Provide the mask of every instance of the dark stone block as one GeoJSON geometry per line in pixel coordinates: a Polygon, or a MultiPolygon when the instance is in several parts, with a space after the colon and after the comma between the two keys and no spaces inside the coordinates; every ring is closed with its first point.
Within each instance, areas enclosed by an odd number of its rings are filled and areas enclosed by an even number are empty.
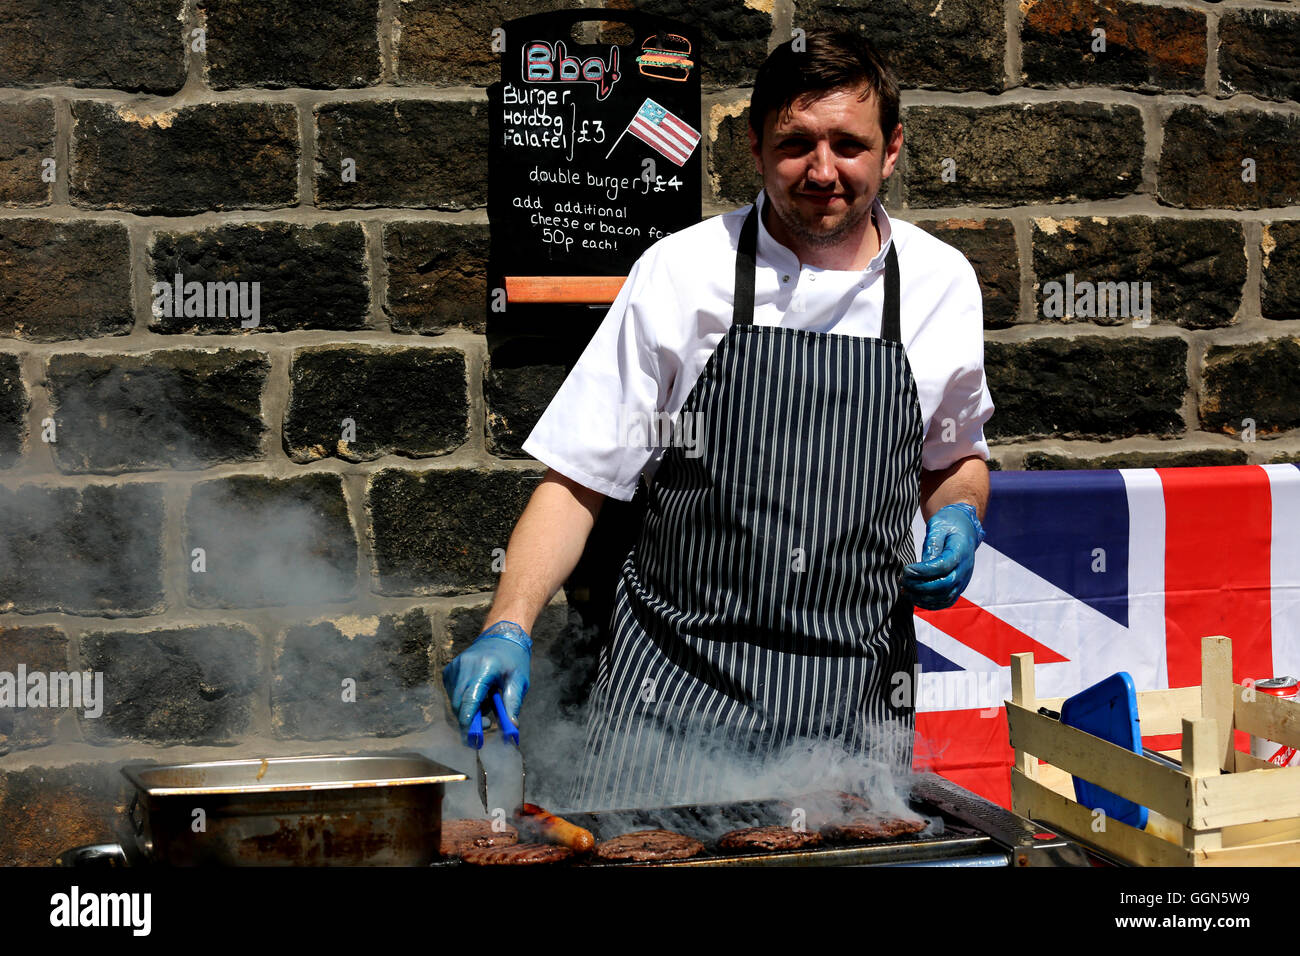
{"type": "Polygon", "coordinates": [[[507,458],[529,458],[522,446],[567,376],[578,356],[575,344],[552,338],[522,337],[501,342],[491,351],[485,372],[484,385],[488,452],[507,458]]]}
{"type": "Polygon", "coordinates": [[[0,220],[0,335],[34,341],[54,341],[128,334],[134,323],[130,294],[129,240],[126,228],[120,224],[83,221],[60,221],[24,218],[0,220]]]}
{"type": "Polygon", "coordinates": [[[447,86],[473,85],[486,86],[501,79],[501,54],[492,50],[492,30],[511,20],[536,13],[574,8],[570,0],[483,0],[474,4],[456,5],[427,0],[406,0],[397,6],[394,57],[398,83],[447,86]]]}
{"type": "Polygon", "coordinates": [[[64,85],[163,94],[176,93],[186,79],[184,27],[181,18],[183,0],[121,0],[108,4],[95,0],[9,0],[0,6],[0,86],[45,86],[64,85]]]}
{"type": "MultiPolygon", "coordinates": [[[[227,224],[194,232],[159,232],[151,243],[152,282],[174,287],[179,272],[183,284],[246,282],[251,284],[238,290],[245,313],[252,312],[255,281],[259,324],[249,327],[255,331],[286,331],[302,329],[354,330],[366,327],[369,307],[369,278],[364,231],[359,223],[327,223],[310,226],[280,222],[227,224]]],[[[151,331],[162,333],[212,334],[242,332],[244,320],[229,303],[227,286],[205,286],[200,316],[177,314],[175,296],[160,289],[152,299],[151,331]],[[210,293],[213,308],[206,303],[210,293]]]]}
{"type": "Polygon", "coordinates": [[[55,627],[0,627],[0,673],[7,675],[0,679],[13,684],[0,690],[0,756],[17,749],[26,749],[54,742],[57,720],[68,711],[70,705],[94,705],[94,699],[86,700],[77,686],[79,700],[65,698],[61,688],[50,687],[49,675],[54,672],[70,672],[67,636],[55,627]],[[33,674],[42,674],[38,685],[30,679],[33,674]],[[32,691],[39,692],[40,697],[30,696],[32,691]]]}
{"type": "Polygon", "coordinates": [[[134,483],[115,486],[95,485],[77,488],[25,485],[13,490],[0,486],[0,527],[6,529],[0,549],[0,611],[25,613],[54,612],[111,617],[155,613],[163,609],[161,540],[164,514],[161,485],[134,483]]]}
{"type": "Polygon", "coordinates": [[[1248,456],[1244,451],[1231,449],[1210,448],[1185,451],[1153,452],[1123,452],[1102,456],[1078,456],[1033,452],[1025,453],[1023,470],[1137,469],[1144,468],[1194,467],[1241,465],[1248,464],[1248,456]]]}
{"type": "Polygon", "coordinates": [[[364,735],[390,737],[427,728],[434,714],[435,688],[439,675],[432,661],[432,625],[427,611],[416,608],[405,613],[368,617],[353,616],[291,627],[277,639],[271,695],[272,723],[277,736],[301,739],[347,738],[364,735]]]}
{"type": "Polygon", "coordinates": [[[371,521],[377,592],[385,595],[458,594],[495,588],[509,537],[542,473],[529,471],[489,471],[462,469],[415,472],[385,469],[370,477],[366,506],[371,521]]]}
{"type": "Polygon", "coordinates": [[[792,25],[800,28],[831,27],[860,33],[870,39],[894,69],[900,85],[906,88],[929,88],[999,92],[1004,88],[1005,29],[1003,7],[1000,0],[945,0],[942,5],[925,0],[796,0],[792,25]]]}
{"type": "Polygon", "coordinates": [[[1261,311],[1266,319],[1300,319],[1300,221],[1275,221],[1262,224],[1262,249],[1261,311]]]}
{"type": "MultiPolygon", "coordinates": [[[[1246,277],[1245,237],[1241,224],[1225,220],[1154,219],[1146,216],[1037,219],[1031,229],[1034,268],[1038,281],[1036,312],[1041,322],[1090,321],[1103,325],[1129,324],[1142,309],[1133,302],[1132,283],[1138,283],[1139,300],[1145,300],[1140,284],[1150,282],[1150,322],[1158,324],[1175,324],[1192,330],[1230,326],[1240,306],[1246,277]],[[1069,272],[1076,290],[1080,282],[1124,284],[1126,296],[1112,289],[1098,295],[1092,316],[1053,318],[1045,316],[1046,283],[1055,281],[1063,286],[1069,272]]],[[[1068,315],[1074,312],[1063,287],[1060,297],[1068,315]]]]}
{"type": "Polygon", "coordinates": [[[1205,13],[1193,10],[1114,0],[1024,0],[1021,4],[1022,75],[1029,86],[1072,86],[1105,85],[1146,92],[1199,92],[1204,88],[1207,53],[1207,23],[1205,13]],[[1104,29],[1105,50],[1094,50],[1094,29],[1104,29]]]}
{"type": "Polygon", "coordinates": [[[224,462],[261,459],[262,436],[266,429],[261,419],[262,394],[271,366],[263,353],[223,349],[213,353],[190,350],[124,355],[56,355],[50,358],[47,376],[58,430],[53,450],[57,466],[65,472],[125,472],[170,468],[193,470],[224,462]]]}
{"type": "Polygon", "coordinates": [[[33,206],[46,205],[51,201],[53,183],[43,180],[43,160],[55,158],[55,119],[52,99],[35,99],[0,104],[0,203],[10,206],[33,206]]]}
{"type": "Polygon", "coordinates": [[[1027,440],[1050,438],[1106,440],[1144,434],[1173,437],[1186,431],[1180,410],[1187,387],[1187,344],[1179,338],[1110,338],[1083,336],[1072,339],[1045,338],[1013,343],[986,342],[985,361],[989,387],[997,410],[984,429],[988,439],[1027,440]]]}
{"type": "Polygon", "coordinates": [[[91,632],[81,639],[81,653],[87,667],[105,674],[106,701],[103,715],[97,719],[78,718],[87,740],[99,743],[134,740],[163,744],[211,744],[232,743],[249,730],[253,703],[262,683],[258,637],[243,628],[223,624],[142,632],[91,632]]]}
{"type": "Polygon", "coordinates": [[[384,253],[387,272],[387,300],[384,305],[394,332],[437,334],[453,328],[481,334],[485,331],[488,300],[486,265],[489,253],[489,233],[486,225],[431,222],[389,222],[383,228],[384,253]]]}
{"type": "Polygon", "coordinates": [[[188,215],[216,210],[283,207],[297,202],[298,125],[296,108],[290,104],[243,103],[210,103],[178,107],[155,114],[138,113],[128,107],[97,101],[74,101],[71,154],[70,199],[74,205],[92,208],[125,210],[143,215],[188,215]]]}
{"type": "Polygon", "coordinates": [[[22,380],[19,356],[0,352],[0,468],[10,467],[20,461],[27,432],[26,415],[30,407],[30,397],[22,380]]]}
{"type": "Polygon", "coordinates": [[[465,354],[458,349],[327,346],[295,351],[290,371],[291,391],[284,427],[284,449],[295,462],[304,463],[331,456],[350,461],[369,461],[391,453],[416,458],[449,454],[469,439],[469,396],[465,354]],[[344,420],[351,420],[355,441],[344,441],[344,420]]]}
{"type": "Polygon", "coordinates": [[[993,219],[977,220],[950,219],[939,221],[920,221],[915,224],[946,243],[955,247],[968,259],[978,276],[984,303],[983,321],[986,329],[1006,328],[1018,322],[1020,301],[1020,269],[1013,224],[1009,221],[993,219]]]}
{"type": "Polygon", "coordinates": [[[710,180],[714,187],[714,197],[717,201],[741,204],[751,204],[763,186],[762,178],[757,171],[749,139],[749,110],[747,106],[739,115],[726,115],[717,120],[716,134],[710,145],[709,162],[710,180]]]}
{"type": "Polygon", "coordinates": [[[479,102],[414,100],[339,102],[321,106],[316,110],[315,192],[317,205],[326,208],[410,207],[458,210],[485,206],[487,197],[487,105],[479,102]],[[355,182],[343,182],[343,159],[355,160],[355,182]]]}
{"type": "Polygon", "coordinates": [[[1202,429],[1249,438],[1248,430],[1253,427],[1254,435],[1263,436],[1281,433],[1300,426],[1300,338],[1281,338],[1263,342],[1209,347],[1203,364],[1199,414],[1202,429]]]}
{"type": "Polygon", "coordinates": [[[1219,95],[1224,96],[1246,93],[1266,99],[1300,101],[1300,15],[1288,10],[1269,8],[1265,9],[1226,9],[1218,22],[1219,95]]]}
{"type": "Polygon", "coordinates": [[[1073,202],[1118,198],[1134,192],[1141,183],[1144,140],[1141,114],[1134,106],[1057,102],[991,107],[913,106],[904,110],[905,196],[911,206],[952,206],[966,204],[1005,206],[1036,203],[1073,202]],[[945,159],[955,160],[955,181],[944,182],[945,159]]]}
{"type": "Polygon", "coordinates": [[[1300,116],[1251,110],[1210,111],[1200,106],[1182,106],[1167,118],[1158,167],[1157,198],[1165,204],[1192,208],[1249,209],[1300,204],[1300,150],[1295,149],[1300,137],[1300,116]],[[1253,167],[1242,166],[1247,159],[1253,161],[1253,167]]]}
{"type": "Polygon", "coordinates": [[[323,88],[360,87],[376,83],[380,75],[378,0],[335,0],[327,5],[298,0],[201,0],[198,7],[205,21],[207,80],[215,90],[250,86],[323,88]]]}
{"type": "Polygon", "coordinates": [[[349,600],[355,596],[357,579],[357,543],[339,475],[316,473],[283,480],[244,475],[195,484],[185,515],[185,549],[190,603],[197,607],[252,607],[314,604],[349,600]],[[203,548],[206,571],[194,571],[194,551],[203,548]]]}

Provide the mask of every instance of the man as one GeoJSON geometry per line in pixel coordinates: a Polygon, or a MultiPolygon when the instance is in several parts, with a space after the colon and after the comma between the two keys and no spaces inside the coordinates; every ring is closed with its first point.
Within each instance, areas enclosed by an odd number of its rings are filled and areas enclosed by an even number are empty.
{"type": "Polygon", "coordinates": [[[575,805],[709,798],[698,783],[713,772],[717,753],[770,757],[810,741],[831,741],[849,755],[883,755],[904,770],[910,765],[913,708],[893,677],[912,674],[917,655],[911,608],[951,606],[969,581],[989,487],[982,427],[993,410],[984,379],[981,296],[974,271],[960,253],[912,225],[890,220],[877,197],[903,146],[897,84],[871,44],[848,33],[809,32],[805,52],[778,46],[758,73],[751,102],[751,147],[764,185],[754,205],[697,224],[655,244],[638,260],[605,320],[523,447],[550,468],[513,532],[502,579],[482,636],[443,672],[451,700],[464,727],[492,685],[502,686],[507,707],[517,714],[527,687],[531,623],[576,565],[605,495],[629,501],[645,477],[646,518],[619,574],[610,639],[602,650],[575,805]],[[919,505],[928,523],[922,560],[915,564],[910,524],[919,505]],[[653,447],[655,415],[667,412],[678,425],[667,447],[653,447]]]}

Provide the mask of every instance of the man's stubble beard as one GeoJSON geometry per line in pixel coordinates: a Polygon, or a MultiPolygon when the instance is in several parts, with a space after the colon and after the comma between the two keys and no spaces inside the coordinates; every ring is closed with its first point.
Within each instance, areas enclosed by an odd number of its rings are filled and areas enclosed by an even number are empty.
{"type": "Polygon", "coordinates": [[[874,205],[874,198],[872,203],[865,205],[841,221],[839,225],[829,232],[817,232],[810,229],[799,217],[793,207],[783,207],[773,202],[769,204],[788,233],[809,247],[822,248],[836,245],[842,242],[844,237],[853,233],[872,212],[874,205]]]}

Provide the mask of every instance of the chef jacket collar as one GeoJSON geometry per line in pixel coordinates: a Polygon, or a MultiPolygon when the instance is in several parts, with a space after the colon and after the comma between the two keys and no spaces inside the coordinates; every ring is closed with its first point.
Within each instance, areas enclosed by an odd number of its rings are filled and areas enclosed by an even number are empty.
{"type": "MultiPolygon", "coordinates": [[[[754,202],[759,206],[759,228],[760,232],[757,250],[759,258],[765,260],[778,268],[784,268],[798,272],[802,268],[796,254],[774,238],[767,229],[762,216],[763,208],[768,201],[764,189],[760,191],[754,202]]],[[[864,275],[883,269],[892,240],[892,225],[878,195],[873,201],[873,210],[881,240],[881,247],[878,253],[862,271],[864,275]]],[[[813,266],[808,266],[809,270],[818,268],[813,266]]]]}

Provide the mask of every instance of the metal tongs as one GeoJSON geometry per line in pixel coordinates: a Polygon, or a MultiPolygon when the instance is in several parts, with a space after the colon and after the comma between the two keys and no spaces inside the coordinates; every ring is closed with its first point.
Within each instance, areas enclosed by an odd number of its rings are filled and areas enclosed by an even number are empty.
{"type": "MultiPolygon", "coordinates": [[[[466,736],[466,744],[474,749],[477,775],[477,788],[485,813],[490,815],[487,796],[487,775],[481,759],[481,749],[485,742],[484,720],[486,715],[490,723],[492,715],[489,711],[489,701],[485,699],[479,711],[475,713],[466,736]]],[[[495,714],[504,743],[514,745],[519,755],[520,765],[520,804],[524,803],[526,799],[524,789],[526,778],[526,769],[520,747],[520,737],[518,728],[510,719],[499,691],[494,690],[490,696],[490,705],[495,714]]]]}

